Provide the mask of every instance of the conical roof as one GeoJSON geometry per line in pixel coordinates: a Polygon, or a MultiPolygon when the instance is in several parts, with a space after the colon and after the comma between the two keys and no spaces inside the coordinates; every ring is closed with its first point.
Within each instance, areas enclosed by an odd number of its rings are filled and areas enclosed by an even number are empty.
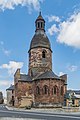
{"type": "Polygon", "coordinates": [[[36,20],[36,21],[41,20],[43,20],[45,23],[45,21],[41,14],[41,10],[39,13],[39,15],[36,20]]]}

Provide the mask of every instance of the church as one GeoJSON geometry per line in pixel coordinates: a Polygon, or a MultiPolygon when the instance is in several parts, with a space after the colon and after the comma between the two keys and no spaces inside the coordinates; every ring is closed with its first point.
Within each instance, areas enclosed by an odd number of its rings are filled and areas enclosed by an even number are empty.
{"type": "Polygon", "coordinates": [[[14,95],[12,98],[12,102],[14,102],[14,104],[13,105],[17,107],[24,107],[30,105],[33,107],[49,107],[62,106],[64,103],[64,96],[67,91],[67,75],[65,74],[61,76],[56,75],[53,71],[52,68],[52,51],[50,42],[46,34],[45,29],[45,21],[42,16],[40,11],[38,18],[37,16],[37,18],[35,22],[35,27],[36,27],[34,36],[33,37],[31,41],[29,51],[28,50],[29,57],[28,74],[21,74],[19,69],[18,68],[14,75],[14,95]]]}

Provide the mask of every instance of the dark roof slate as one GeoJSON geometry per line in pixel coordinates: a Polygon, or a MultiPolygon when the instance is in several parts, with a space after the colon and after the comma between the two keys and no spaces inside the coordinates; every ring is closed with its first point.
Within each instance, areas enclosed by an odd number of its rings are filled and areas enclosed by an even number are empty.
{"type": "Polygon", "coordinates": [[[74,90],[75,93],[80,95],[80,90],[74,90]]]}
{"type": "Polygon", "coordinates": [[[20,74],[20,78],[19,81],[24,81],[25,82],[30,81],[31,83],[32,79],[29,75],[24,74],[20,74]]]}
{"type": "Polygon", "coordinates": [[[7,89],[5,90],[14,90],[14,85],[12,85],[7,89]]]}
{"type": "Polygon", "coordinates": [[[67,93],[72,93],[79,94],[80,96],[80,90],[67,90],[67,93]]]}
{"type": "Polygon", "coordinates": [[[56,75],[53,71],[46,71],[46,72],[37,77],[35,80],[40,79],[46,79],[51,78],[54,79],[52,78],[60,79],[60,77],[56,75]]]}
{"type": "Polygon", "coordinates": [[[51,47],[50,42],[48,38],[45,33],[43,34],[35,34],[32,39],[30,46],[30,49],[38,47],[42,47],[47,48],[51,50],[51,47]]]}

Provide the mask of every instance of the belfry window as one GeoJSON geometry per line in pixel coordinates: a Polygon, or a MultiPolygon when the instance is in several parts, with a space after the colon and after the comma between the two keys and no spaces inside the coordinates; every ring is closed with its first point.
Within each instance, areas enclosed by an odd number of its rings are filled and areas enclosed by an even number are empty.
{"type": "Polygon", "coordinates": [[[41,29],[43,27],[43,23],[41,21],[41,29]]]}
{"type": "Polygon", "coordinates": [[[44,50],[42,53],[42,58],[45,58],[46,57],[45,52],[44,50]]]}
{"type": "Polygon", "coordinates": [[[40,23],[38,21],[38,28],[40,28],[40,23]]]}
{"type": "Polygon", "coordinates": [[[40,94],[40,89],[37,85],[36,90],[36,92],[39,96],[40,94]]]}

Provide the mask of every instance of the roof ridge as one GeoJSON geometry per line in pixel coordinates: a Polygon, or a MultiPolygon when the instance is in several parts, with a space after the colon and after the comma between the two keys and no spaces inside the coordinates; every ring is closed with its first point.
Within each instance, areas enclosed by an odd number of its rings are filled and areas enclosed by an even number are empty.
{"type": "Polygon", "coordinates": [[[59,79],[61,78],[57,75],[51,70],[50,71],[46,71],[38,76],[35,80],[38,79],[43,79],[46,78],[44,79],[51,78],[55,78],[59,79]]]}

